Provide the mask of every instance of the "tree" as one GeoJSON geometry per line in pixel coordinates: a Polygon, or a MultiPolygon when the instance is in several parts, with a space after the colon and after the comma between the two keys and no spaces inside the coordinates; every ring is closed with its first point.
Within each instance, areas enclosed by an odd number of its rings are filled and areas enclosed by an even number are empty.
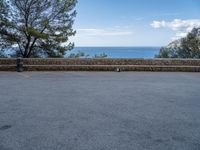
{"type": "Polygon", "coordinates": [[[181,39],[181,47],[179,48],[178,49],[177,53],[180,58],[200,58],[200,37],[199,32],[200,34],[200,29],[194,28],[191,33],[188,34],[186,38],[181,39]]]}
{"type": "Polygon", "coordinates": [[[74,18],[76,15],[76,11],[74,10],[77,0],[1,0],[0,3],[0,51],[4,50],[9,49],[13,50],[15,54],[25,58],[32,57],[63,57],[66,51],[73,48],[74,44],[68,41],[69,37],[75,35],[75,32],[72,28],[74,22],[74,18]]]}
{"type": "Polygon", "coordinates": [[[159,58],[198,58],[199,60],[200,56],[200,28],[194,28],[186,37],[179,40],[177,40],[171,43],[166,47],[162,47],[159,53],[156,57],[159,58]]]}
{"type": "Polygon", "coordinates": [[[0,58],[6,58],[6,54],[5,56],[4,52],[0,51],[0,58]]]}
{"type": "Polygon", "coordinates": [[[177,53],[178,47],[162,47],[160,50],[159,54],[154,57],[158,58],[178,58],[178,54],[177,53]]]}

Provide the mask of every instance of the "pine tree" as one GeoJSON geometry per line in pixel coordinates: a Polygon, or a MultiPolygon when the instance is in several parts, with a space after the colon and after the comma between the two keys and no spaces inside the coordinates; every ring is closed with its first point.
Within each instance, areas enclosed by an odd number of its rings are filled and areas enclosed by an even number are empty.
{"type": "Polygon", "coordinates": [[[75,35],[75,31],[72,29],[74,21],[74,17],[76,16],[76,12],[74,9],[77,2],[76,0],[1,0],[0,3],[0,50],[12,50],[16,54],[20,56],[25,58],[34,57],[63,57],[66,51],[73,48],[74,44],[69,42],[69,37],[75,35]]]}
{"type": "Polygon", "coordinates": [[[159,54],[154,57],[161,58],[190,58],[199,59],[200,57],[200,28],[195,28],[189,33],[188,33],[186,37],[182,38],[171,43],[166,47],[162,47],[160,50],[159,54]]]}

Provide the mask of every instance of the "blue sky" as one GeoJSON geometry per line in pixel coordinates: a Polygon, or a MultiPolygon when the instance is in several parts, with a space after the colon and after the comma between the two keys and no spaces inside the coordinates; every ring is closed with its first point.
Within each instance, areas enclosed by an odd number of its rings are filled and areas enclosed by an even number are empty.
{"type": "Polygon", "coordinates": [[[70,40],[74,41],[76,46],[162,46],[166,45],[173,40],[177,39],[186,35],[192,28],[196,26],[200,26],[200,0],[79,0],[76,9],[78,14],[75,20],[75,28],[77,31],[77,35],[70,40]]]}

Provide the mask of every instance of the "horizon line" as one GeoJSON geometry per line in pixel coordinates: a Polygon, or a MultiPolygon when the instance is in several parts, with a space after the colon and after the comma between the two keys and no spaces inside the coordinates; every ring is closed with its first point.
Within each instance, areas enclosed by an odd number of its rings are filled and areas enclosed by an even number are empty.
{"type": "Polygon", "coordinates": [[[162,46],[73,46],[76,47],[164,47],[162,46]]]}

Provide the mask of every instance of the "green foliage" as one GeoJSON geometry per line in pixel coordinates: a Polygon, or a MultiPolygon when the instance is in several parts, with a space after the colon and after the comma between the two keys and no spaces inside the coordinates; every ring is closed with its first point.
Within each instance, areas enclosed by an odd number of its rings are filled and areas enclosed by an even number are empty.
{"type": "Polygon", "coordinates": [[[154,57],[159,58],[194,58],[199,59],[200,57],[200,28],[195,28],[187,35],[188,36],[177,41],[172,42],[169,46],[161,48],[159,54],[154,57]]]}
{"type": "Polygon", "coordinates": [[[76,53],[78,54],[72,53],[67,57],[70,58],[86,58],[90,56],[88,55],[83,52],[78,51],[80,52],[76,53]]]}
{"type": "Polygon", "coordinates": [[[47,41],[48,37],[48,34],[42,33],[38,31],[32,27],[28,27],[27,29],[27,33],[31,36],[39,39],[46,39],[47,41]]]}
{"type": "Polygon", "coordinates": [[[0,51],[0,58],[6,58],[7,57],[4,52],[0,51]]]}
{"type": "MultiPolygon", "coordinates": [[[[93,57],[89,55],[84,53],[84,52],[79,51],[77,54],[73,53],[72,53],[66,58],[91,58],[93,57]]],[[[104,53],[101,54],[95,54],[93,58],[106,58],[109,56],[104,53]]]]}
{"type": "Polygon", "coordinates": [[[95,54],[94,58],[107,58],[109,56],[107,54],[103,53],[101,54],[95,54]]]}
{"type": "Polygon", "coordinates": [[[172,48],[162,47],[160,50],[159,54],[154,57],[158,58],[178,58],[177,51],[178,48],[172,48]]]}
{"type": "Polygon", "coordinates": [[[182,39],[181,42],[181,46],[178,50],[177,52],[179,57],[182,58],[200,58],[200,38],[199,38],[200,36],[196,36],[197,32],[197,29],[194,29],[192,32],[187,35],[187,37],[182,39]]]}
{"type": "Polygon", "coordinates": [[[12,56],[16,56],[19,51],[20,57],[64,57],[67,50],[71,50],[75,44],[69,42],[69,37],[74,36],[76,32],[72,29],[74,21],[74,17],[76,16],[76,11],[74,11],[75,5],[76,7],[77,0],[1,0],[0,3],[0,49],[5,50],[10,49],[15,50],[15,54],[12,56]]]}

